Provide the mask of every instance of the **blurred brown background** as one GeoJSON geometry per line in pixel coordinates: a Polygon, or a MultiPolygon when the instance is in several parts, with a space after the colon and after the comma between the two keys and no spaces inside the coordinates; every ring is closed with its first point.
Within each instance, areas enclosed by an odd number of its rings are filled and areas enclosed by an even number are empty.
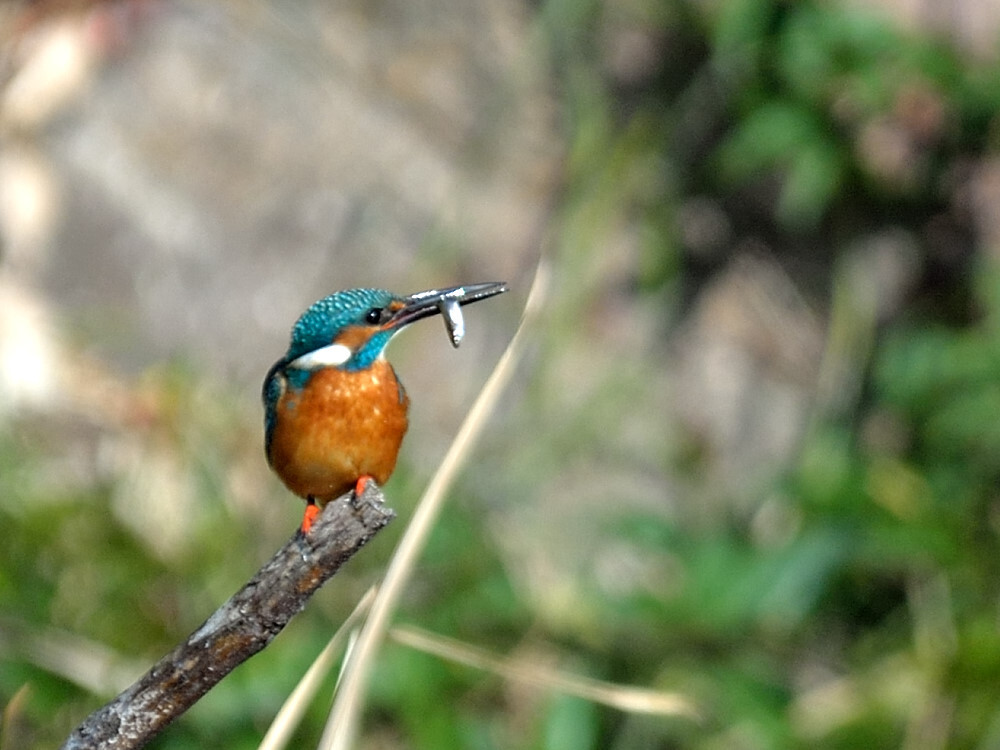
{"type": "MultiPolygon", "coordinates": [[[[962,722],[961,697],[942,696],[957,673],[885,663],[896,687],[920,673],[924,691],[894,703],[862,667],[901,621],[962,643],[950,597],[963,586],[943,556],[873,575],[845,551],[843,518],[815,521],[803,488],[834,486],[858,463],[854,494],[904,527],[918,498],[949,494],[920,460],[920,416],[879,400],[877,376],[884,333],[925,320],[961,336],[991,317],[999,184],[992,88],[998,23],[997,3],[680,2],[190,2],[12,2],[0,8],[0,433],[0,508],[8,554],[0,579],[1,701],[10,708],[3,747],[49,745],[208,614],[295,528],[301,508],[264,466],[259,381],[285,349],[289,327],[310,302],[342,287],[381,286],[403,293],[464,282],[509,280],[512,293],[467,311],[468,338],[453,352],[438,322],[413,328],[389,352],[414,401],[400,472],[387,489],[402,522],[514,329],[539,255],[551,256],[555,276],[541,329],[460,488],[403,617],[502,652],[545,658],[606,679],[683,691],[708,710],[708,726],[627,719],[472,676],[390,655],[367,746],[430,747],[914,747],[990,747],[1000,721],[991,707],[962,722]],[[428,710],[405,692],[406,677],[462,704],[438,733],[418,729],[428,710]],[[856,45],[813,77],[811,32],[856,45]],[[872,718],[856,705],[875,693],[889,707],[872,718]],[[764,667],[745,656],[763,651],[775,658],[764,667]],[[583,734],[552,735],[564,720],[583,734]],[[695,550],[676,540],[705,537],[695,550]],[[945,727],[936,741],[923,726],[945,727]]],[[[393,541],[381,538],[315,610],[158,746],[253,742],[325,638],[388,559],[393,541]]],[[[962,521],[984,529],[993,501],[984,496],[962,521]]],[[[975,370],[994,388],[993,359],[975,370]]],[[[960,663],[963,648],[949,646],[942,662],[960,663]]],[[[967,347],[985,353],[994,335],[967,347]]]]}

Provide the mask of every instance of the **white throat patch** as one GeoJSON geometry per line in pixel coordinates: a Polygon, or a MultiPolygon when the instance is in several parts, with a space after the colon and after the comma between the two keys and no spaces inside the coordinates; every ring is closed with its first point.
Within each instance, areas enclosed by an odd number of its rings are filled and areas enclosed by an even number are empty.
{"type": "Polygon", "coordinates": [[[310,352],[292,361],[288,366],[300,370],[314,370],[326,367],[337,366],[344,364],[350,359],[353,353],[351,349],[343,344],[334,343],[310,352]]]}

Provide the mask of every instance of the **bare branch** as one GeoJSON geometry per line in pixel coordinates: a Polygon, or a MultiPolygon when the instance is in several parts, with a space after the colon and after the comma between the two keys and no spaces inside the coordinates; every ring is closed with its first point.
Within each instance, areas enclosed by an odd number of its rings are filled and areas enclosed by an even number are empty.
{"type": "Polygon", "coordinates": [[[382,492],[373,481],[369,481],[360,499],[348,494],[328,504],[306,537],[297,532],[249,582],[214,613],[192,635],[111,702],[88,717],[66,740],[62,750],[113,748],[123,750],[141,747],[203,696],[229,672],[268,645],[326,580],[396,515],[384,505],[382,492]]]}

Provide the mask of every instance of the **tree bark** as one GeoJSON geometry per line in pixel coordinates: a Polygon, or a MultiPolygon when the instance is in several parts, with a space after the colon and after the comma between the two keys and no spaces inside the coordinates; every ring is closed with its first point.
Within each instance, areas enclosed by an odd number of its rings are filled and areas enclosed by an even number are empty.
{"type": "Polygon", "coordinates": [[[229,672],[268,645],[296,613],[301,611],[310,597],[356,552],[395,516],[394,512],[383,504],[384,496],[374,481],[369,481],[359,499],[350,493],[326,505],[307,536],[298,531],[250,581],[215,612],[188,639],[154,665],[143,677],[77,727],[62,746],[63,750],[106,748],[121,750],[141,747],[203,696],[229,672]]]}

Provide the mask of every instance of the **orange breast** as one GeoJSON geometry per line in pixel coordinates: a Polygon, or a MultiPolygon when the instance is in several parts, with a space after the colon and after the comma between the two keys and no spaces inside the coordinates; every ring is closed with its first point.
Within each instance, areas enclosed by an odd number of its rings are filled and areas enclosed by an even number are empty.
{"type": "Polygon", "coordinates": [[[287,387],[278,404],[275,425],[271,440],[269,460],[275,471],[290,490],[303,497],[311,496],[321,503],[334,499],[352,488],[359,476],[371,476],[380,484],[386,482],[394,469],[400,445],[408,426],[407,412],[409,401],[389,364],[382,359],[366,370],[351,372],[330,368],[315,372],[300,392],[287,387]]]}

